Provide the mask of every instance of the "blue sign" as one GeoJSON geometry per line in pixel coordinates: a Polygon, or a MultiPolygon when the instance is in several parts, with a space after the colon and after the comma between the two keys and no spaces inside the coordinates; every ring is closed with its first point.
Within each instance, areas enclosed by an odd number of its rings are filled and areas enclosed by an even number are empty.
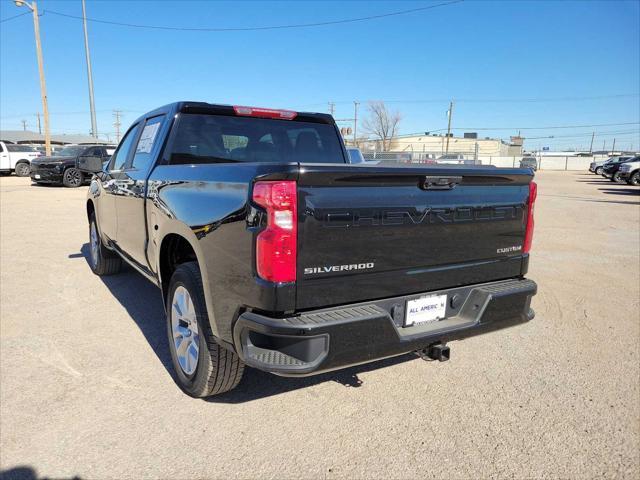
{"type": "Polygon", "coordinates": [[[549,151],[550,148],[548,147],[542,147],[542,150],[545,151],[549,151]]]}

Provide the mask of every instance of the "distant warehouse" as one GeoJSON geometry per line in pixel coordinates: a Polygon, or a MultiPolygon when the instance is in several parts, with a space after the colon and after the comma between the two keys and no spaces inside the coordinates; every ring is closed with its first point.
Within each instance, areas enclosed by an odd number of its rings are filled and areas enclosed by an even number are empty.
{"type": "MultiPolygon", "coordinates": [[[[486,138],[479,138],[476,132],[465,133],[463,137],[449,136],[448,153],[461,153],[466,155],[497,156],[518,156],[522,154],[522,137],[510,137],[512,142],[508,143],[500,139],[486,138]]],[[[395,137],[391,143],[391,151],[398,152],[430,153],[436,155],[443,155],[447,149],[447,134],[426,134],[420,135],[413,134],[395,137]]],[[[359,142],[365,151],[375,150],[382,151],[381,142],[373,140],[359,142]]]]}

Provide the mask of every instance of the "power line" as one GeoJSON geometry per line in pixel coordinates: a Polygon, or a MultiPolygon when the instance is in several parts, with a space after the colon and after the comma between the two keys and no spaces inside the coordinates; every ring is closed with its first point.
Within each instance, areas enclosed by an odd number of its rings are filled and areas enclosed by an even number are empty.
{"type": "MultiPolygon", "coordinates": [[[[54,116],[73,115],[85,115],[91,113],[88,111],[68,111],[64,112],[50,112],[50,115],[54,116]]],[[[21,114],[17,114],[5,116],[0,116],[0,119],[9,119],[18,118],[22,117],[26,115],[30,115],[30,113],[23,113],[21,114]]],[[[121,112],[130,113],[139,113],[141,114],[146,112],[142,110],[130,110],[120,109],[121,112]]],[[[108,112],[112,114],[113,110],[96,110],[97,113],[106,113],[108,112]]]]}
{"type": "Polygon", "coordinates": [[[640,132],[631,130],[630,131],[608,132],[600,132],[578,133],[570,135],[564,135],[529,137],[525,137],[525,140],[552,139],[557,138],[576,138],[596,136],[598,137],[609,136],[639,135],[640,137],[640,132]]]}
{"type": "Polygon", "coordinates": [[[26,12],[21,13],[5,19],[0,19],[0,23],[8,22],[9,21],[20,17],[31,13],[30,11],[26,11],[26,12]]]}
{"type": "MultiPolygon", "coordinates": [[[[585,125],[571,125],[551,126],[529,127],[521,127],[517,126],[509,127],[460,127],[452,128],[452,130],[464,130],[471,131],[476,130],[480,131],[495,130],[537,130],[556,129],[579,128],[586,128],[610,126],[636,125],[640,125],[640,122],[625,122],[623,123],[597,124],[585,125]]],[[[425,135],[425,131],[414,133],[402,135],[405,136],[425,135]]],[[[441,129],[429,130],[430,133],[435,132],[447,131],[446,127],[441,129]]]]}
{"type": "MultiPolygon", "coordinates": [[[[463,2],[465,0],[453,0],[448,2],[422,7],[382,14],[330,21],[298,24],[278,25],[251,27],[177,27],[162,25],[153,25],[135,24],[120,22],[91,18],[87,18],[87,21],[112,25],[137,28],[164,30],[183,31],[219,32],[240,31],[255,31],[285,29],[316,27],[366,21],[419,12],[463,2]]],[[[44,12],[64,17],[82,20],[82,17],[68,14],[51,10],[44,10],[44,12]]]]}
{"type": "MultiPolygon", "coordinates": [[[[534,103],[557,102],[589,101],[594,100],[635,98],[640,97],[639,93],[625,93],[621,94],[587,96],[578,96],[574,97],[568,96],[561,97],[515,98],[505,98],[501,99],[497,98],[464,98],[459,100],[456,96],[456,103],[534,103]]],[[[449,103],[450,99],[439,98],[435,99],[423,99],[369,100],[364,100],[364,102],[380,101],[386,103],[406,104],[435,103],[449,103]]],[[[334,104],[351,104],[352,100],[345,100],[343,101],[335,101],[334,104]]],[[[319,103],[317,104],[306,104],[301,107],[309,107],[323,105],[319,103]]]]}
{"type": "MultiPolygon", "coordinates": [[[[486,99],[456,98],[456,103],[525,103],[562,102],[600,100],[604,99],[627,98],[640,97],[640,94],[616,94],[612,95],[584,96],[568,97],[570,96],[551,98],[553,97],[527,98],[508,98],[498,99],[500,98],[486,99]]],[[[437,100],[434,99],[430,100],[391,100],[385,102],[387,103],[439,103],[448,101],[443,99],[437,100]]]]}
{"type": "MultiPolygon", "coordinates": [[[[622,131],[586,132],[575,133],[567,135],[554,135],[530,137],[522,137],[528,141],[532,140],[549,139],[578,138],[589,137],[595,134],[596,137],[617,136],[640,135],[640,132],[633,130],[626,130],[622,131]]],[[[425,139],[443,139],[448,137],[438,136],[440,137],[426,136],[422,135],[425,139]]],[[[413,141],[410,143],[428,143],[428,140],[420,140],[418,141],[413,141]]],[[[395,137],[400,141],[407,136],[395,137]]],[[[480,138],[475,140],[481,140],[480,138]]]]}

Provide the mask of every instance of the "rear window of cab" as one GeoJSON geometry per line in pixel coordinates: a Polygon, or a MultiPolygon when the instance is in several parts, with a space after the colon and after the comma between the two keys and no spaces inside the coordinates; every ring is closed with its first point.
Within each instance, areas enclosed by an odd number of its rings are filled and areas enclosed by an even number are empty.
{"type": "Polygon", "coordinates": [[[184,164],[254,162],[345,163],[342,147],[335,127],[329,124],[264,118],[185,113],[179,116],[176,123],[168,160],[168,164],[184,164]]]}

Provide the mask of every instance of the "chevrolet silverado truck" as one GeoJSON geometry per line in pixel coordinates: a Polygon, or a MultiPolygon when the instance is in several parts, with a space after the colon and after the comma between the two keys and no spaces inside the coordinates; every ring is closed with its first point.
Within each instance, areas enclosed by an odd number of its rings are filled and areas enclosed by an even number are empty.
{"type": "Polygon", "coordinates": [[[310,375],[411,352],[428,359],[448,360],[449,342],[526,322],[534,317],[530,304],[538,286],[526,277],[534,225],[533,217],[536,188],[531,169],[472,166],[412,166],[352,164],[332,116],[325,114],[179,101],[143,115],[131,125],[108,163],[92,177],[86,204],[89,232],[88,262],[96,275],[115,274],[124,261],[160,288],[166,310],[166,330],[177,385],[191,397],[204,397],[232,390],[240,381],[245,365],[283,376],[310,375]]]}

